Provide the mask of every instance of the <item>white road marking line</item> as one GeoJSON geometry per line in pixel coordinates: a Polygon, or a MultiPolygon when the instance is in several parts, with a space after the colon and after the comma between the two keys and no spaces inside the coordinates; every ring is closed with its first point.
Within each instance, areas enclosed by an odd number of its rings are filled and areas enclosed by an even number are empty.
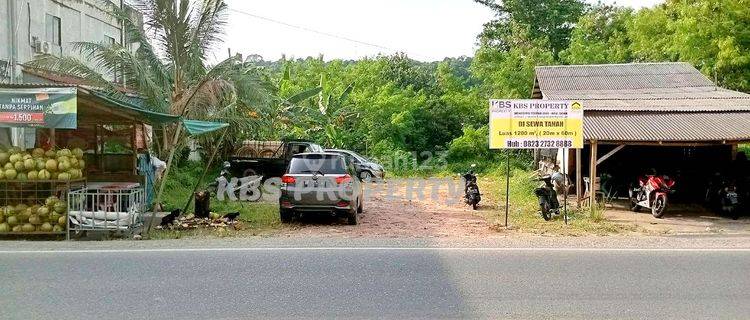
{"type": "Polygon", "coordinates": [[[175,252],[253,252],[276,251],[485,251],[490,252],[523,251],[533,252],[537,251],[550,252],[750,252],[750,248],[553,248],[533,247],[511,248],[473,247],[250,247],[248,248],[163,248],[121,249],[71,249],[49,250],[0,250],[0,254],[53,254],[76,253],[124,253],[175,252]]]}

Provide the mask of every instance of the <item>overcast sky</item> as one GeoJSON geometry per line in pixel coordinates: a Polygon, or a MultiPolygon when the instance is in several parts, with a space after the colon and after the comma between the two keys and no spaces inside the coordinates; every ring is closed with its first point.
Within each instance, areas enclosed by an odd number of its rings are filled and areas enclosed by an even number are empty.
{"type": "MultiPolygon", "coordinates": [[[[230,9],[224,44],[213,52],[215,61],[227,58],[229,47],[233,53],[258,54],[268,60],[275,60],[285,54],[289,57],[302,57],[324,55],[325,59],[356,59],[381,53],[405,52],[414,59],[426,61],[441,60],[445,57],[472,56],[475,49],[476,35],[482,30],[482,25],[494,17],[490,10],[469,0],[316,0],[276,0],[272,1],[250,0],[226,0],[230,9]]],[[[638,8],[655,5],[663,0],[619,0],[617,4],[638,8]]],[[[605,0],[606,4],[616,2],[611,0],[605,0]]]]}

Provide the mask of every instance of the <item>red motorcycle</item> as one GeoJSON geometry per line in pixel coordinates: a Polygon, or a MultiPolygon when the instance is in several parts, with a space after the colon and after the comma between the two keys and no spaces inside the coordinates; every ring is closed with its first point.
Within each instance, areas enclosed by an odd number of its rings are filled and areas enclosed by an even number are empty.
{"type": "Polygon", "coordinates": [[[639,188],[630,188],[629,194],[631,205],[631,210],[635,212],[639,211],[641,207],[651,210],[652,215],[657,218],[661,218],[667,206],[667,195],[671,192],[675,182],[665,175],[661,176],[657,175],[649,175],[639,178],[639,188]]]}

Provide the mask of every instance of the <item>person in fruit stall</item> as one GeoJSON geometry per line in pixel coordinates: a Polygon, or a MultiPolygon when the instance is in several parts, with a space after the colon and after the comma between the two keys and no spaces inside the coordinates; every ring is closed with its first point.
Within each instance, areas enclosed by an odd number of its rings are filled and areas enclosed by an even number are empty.
{"type": "Polygon", "coordinates": [[[137,149],[138,155],[137,167],[138,173],[144,177],[144,189],[146,193],[146,202],[148,207],[152,206],[154,194],[153,189],[155,180],[156,170],[155,166],[153,165],[152,158],[153,158],[149,151],[143,148],[137,149]]]}

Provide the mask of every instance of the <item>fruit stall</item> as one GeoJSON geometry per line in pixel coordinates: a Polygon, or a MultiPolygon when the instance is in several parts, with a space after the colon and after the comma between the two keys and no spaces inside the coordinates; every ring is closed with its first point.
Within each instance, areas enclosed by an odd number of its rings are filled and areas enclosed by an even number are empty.
{"type": "Polygon", "coordinates": [[[145,194],[150,186],[144,185],[144,179],[137,170],[138,150],[147,149],[152,127],[178,121],[178,117],[144,110],[133,97],[112,95],[90,87],[71,85],[39,84],[0,84],[0,217],[0,234],[56,234],[79,235],[88,231],[104,231],[133,232],[142,226],[146,209],[145,194]]]}

